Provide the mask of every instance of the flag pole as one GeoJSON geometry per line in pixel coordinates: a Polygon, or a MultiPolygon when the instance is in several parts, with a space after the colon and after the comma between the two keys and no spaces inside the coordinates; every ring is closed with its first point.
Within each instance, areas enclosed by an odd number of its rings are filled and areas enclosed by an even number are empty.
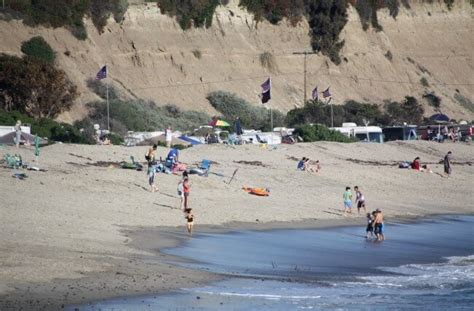
{"type": "MultiPolygon", "coordinates": [[[[331,128],[334,128],[334,123],[333,110],[333,106],[332,102],[330,106],[331,108],[331,128]]],[[[331,97],[328,102],[328,104],[331,102],[332,98],[333,97],[331,97]]]]}
{"type": "Polygon", "coordinates": [[[110,132],[110,119],[109,102],[109,92],[108,83],[106,83],[106,93],[107,109],[107,128],[110,132]]]}

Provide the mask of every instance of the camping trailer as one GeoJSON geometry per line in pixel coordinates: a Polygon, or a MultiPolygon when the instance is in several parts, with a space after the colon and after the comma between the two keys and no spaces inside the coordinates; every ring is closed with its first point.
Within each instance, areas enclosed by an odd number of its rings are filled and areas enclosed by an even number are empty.
{"type": "Polygon", "coordinates": [[[343,123],[341,127],[335,127],[330,129],[338,131],[345,135],[349,137],[353,137],[361,141],[366,142],[383,143],[384,140],[382,130],[379,126],[359,126],[355,123],[343,123]]]}
{"type": "Polygon", "coordinates": [[[386,141],[403,140],[416,140],[417,138],[417,126],[415,125],[400,125],[402,126],[397,126],[383,127],[382,131],[384,135],[384,140],[386,141]]]}

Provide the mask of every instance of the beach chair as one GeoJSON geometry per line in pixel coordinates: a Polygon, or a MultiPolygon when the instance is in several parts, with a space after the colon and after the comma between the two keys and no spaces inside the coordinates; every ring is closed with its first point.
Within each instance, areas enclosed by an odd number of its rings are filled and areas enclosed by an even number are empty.
{"type": "Polygon", "coordinates": [[[210,169],[211,161],[209,160],[204,159],[204,161],[203,159],[199,167],[199,168],[204,170],[208,170],[210,169]]]}
{"type": "Polygon", "coordinates": [[[263,140],[257,133],[256,137],[257,141],[262,144],[266,144],[269,143],[265,140],[263,140]]]}

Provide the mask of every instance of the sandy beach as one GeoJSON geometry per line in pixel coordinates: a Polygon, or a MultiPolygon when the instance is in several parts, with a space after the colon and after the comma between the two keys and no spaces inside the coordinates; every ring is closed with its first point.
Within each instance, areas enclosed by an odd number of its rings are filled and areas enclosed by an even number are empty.
{"type": "MultiPolygon", "coordinates": [[[[215,280],[218,276],[176,267],[167,263],[171,256],[159,253],[158,249],[188,239],[176,189],[180,176],[157,174],[158,193],[150,193],[145,172],[121,169],[115,164],[133,157],[143,162],[147,147],[97,146],[55,144],[41,149],[39,166],[47,172],[26,171],[29,177],[24,180],[12,178],[13,169],[0,168],[0,250],[0,310],[35,309],[57,309],[62,306],[105,298],[155,293],[215,280]]],[[[272,147],[250,146],[203,145],[180,151],[180,160],[192,167],[204,159],[213,161],[208,178],[191,175],[190,205],[196,214],[195,231],[248,229],[311,227],[365,223],[365,217],[355,215],[346,217],[342,215],[342,195],[345,187],[358,185],[366,196],[368,210],[381,208],[389,220],[433,214],[473,214],[472,181],[474,177],[474,149],[472,144],[437,143],[421,141],[378,144],[353,143],[347,144],[323,142],[272,147]],[[297,159],[304,156],[321,161],[322,169],[317,175],[296,170],[297,159]],[[434,172],[426,173],[397,168],[399,162],[413,160],[418,155],[434,172]],[[453,152],[453,175],[449,178],[443,177],[443,166],[439,162],[449,150],[453,152]],[[270,197],[257,197],[243,191],[242,186],[262,187],[271,189],[270,197]],[[227,184],[236,169],[237,173],[232,183],[227,184]]],[[[33,148],[16,148],[1,146],[0,155],[18,153],[30,164],[33,159],[33,148]]],[[[165,158],[168,150],[159,146],[157,154],[165,158]]]]}

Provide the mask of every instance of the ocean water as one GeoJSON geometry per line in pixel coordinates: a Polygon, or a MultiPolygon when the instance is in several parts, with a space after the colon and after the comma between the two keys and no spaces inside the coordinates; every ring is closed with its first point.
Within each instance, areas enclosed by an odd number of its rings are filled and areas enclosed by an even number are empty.
{"type": "Polygon", "coordinates": [[[383,242],[367,241],[364,237],[366,228],[354,227],[308,230],[242,231],[223,234],[199,234],[177,248],[163,250],[167,253],[190,259],[185,265],[194,269],[202,269],[225,275],[225,280],[196,288],[184,288],[173,293],[146,297],[114,299],[70,308],[84,310],[416,310],[474,310],[474,216],[445,216],[412,223],[388,223],[386,227],[387,240],[383,242]]]}

